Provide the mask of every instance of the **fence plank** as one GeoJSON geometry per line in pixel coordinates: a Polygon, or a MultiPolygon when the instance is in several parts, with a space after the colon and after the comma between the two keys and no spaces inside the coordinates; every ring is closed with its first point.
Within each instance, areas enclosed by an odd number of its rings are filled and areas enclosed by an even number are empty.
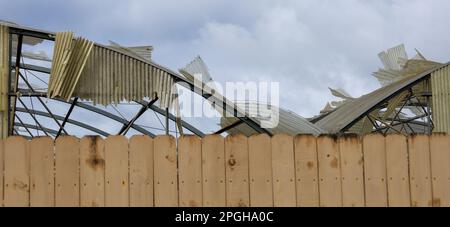
{"type": "Polygon", "coordinates": [[[296,207],[296,191],[295,178],[296,180],[295,171],[295,165],[294,150],[293,137],[286,135],[275,135],[272,139],[272,164],[273,170],[274,204],[275,207],[296,207]]]}
{"type": "Polygon", "coordinates": [[[202,198],[202,166],[201,159],[202,153],[201,146],[201,140],[196,136],[184,136],[179,138],[178,146],[179,160],[179,203],[180,207],[199,207],[203,205],[202,198]]]}
{"type": "Polygon", "coordinates": [[[371,207],[388,207],[387,186],[386,179],[387,177],[386,160],[385,137],[380,134],[372,134],[364,137],[363,142],[364,165],[365,179],[365,184],[366,206],[371,207]]]}
{"type": "Polygon", "coordinates": [[[226,179],[227,207],[247,207],[250,205],[249,198],[249,180],[248,157],[248,141],[247,137],[240,135],[236,136],[229,136],[225,139],[226,167],[226,179]]]}
{"type": "Polygon", "coordinates": [[[430,154],[429,150],[430,146],[429,141],[429,136],[419,135],[417,136],[412,136],[409,140],[410,173],[411,205],[414,207],[427,207],[432,206],[432,190],[431,177],[430,158],[430,154]]]}
{"type": "Polygon", "coordinates": [[[168,136],[158,136],[154,141],[154,179],[155,183],[154,190],[155,196],[155,207],[174,207],[178,206],[178,196],[177,167],[177,158],[175,138],[168,136]]]}
{"type": "Polygon", "coordinates": [[[297,202],[297,206],[302,207],[319,207],[319,195],[318,174],[317,151],[316,138],[311,135],[302,135],[296,137],[294,142],[295,148],[295,156],[296,176],[297,202]]]}
{"type": "Polygon", "coordinates": [[[0,206],[1,208],[4,204],[4,173],[3,175],[4,171],[4,139],[0,139],[0,206]]]}
{"type": "Polygon", "coordinates": [[[340,158],[338,145],[335,139],[327,136],[320,136],[317,140],[317,145],[319,165],[319,172],[320,182],[319,186],[320,194],[320,206],[325,207],[342,207],[342,188],[341,183],[340,162],[339,160],[340,158]]]}
{"type": "Polygon", "coordinates": [[[402,135],[391,134],[386,137],[386,155],[388,187],[388,194],[389,206],[394,207],[409,207],[411,204],[410,196],[410,192],[408,167],[408,156],[407,139],[402,135]]]}
{"type": "Polygon", "coordinates": [[[203,189],[203,203],[204,207],[222,207],[226,206],[225,166],[225,157],[224,138],[219,135],[209,135],[202,139],[202,159],[203,167],[202,165],[203,189]]]}
{"type": "Polygon", "coordinates": [[[79,167],[79,141],[76,137],[62,136],[57,139],[55,143],[55,152],[56,158],[55,171],[56,169],[55,178],[55,182],[56,186],[55,193],[55,203],[57,207],[76,207],[80,206],[79,167]]]}
{"type": "Polygon", "coordinates": [[[129,148],[130,166],[130,206],[135,207],[154,207],[153,198],[153,164],[154,154],[153,150],[154,148],[153,139],[147,136],[133,136],[130,140],[129,148]]]}
{"type": "Polygon", "coordinates": [[[361,142],[357,136],[351,135],[339,139],[339,148],[340,152],[341,164],[342,187],[342,191],[343,207],[365,207],[364,182],[364,172],[362,148],[361,142]]]}
{"type": "Polygon", "coordinates": [[[105,207],[105,186],[104,182],[105,178],[105,158],[104,154],[105,144],[104,140],[100,137],[83,137],[80,142],[80,181],[81,185],[80,192],[80,203],[82,207],[105,207]]]}
{"type": "Polygon", "coordinates": [[[31,187],[30,194],[30,207],[51,207],[55,206],[55,189],[54,185],[55,181],[54,170],[55,166],[54,159],[54,146],[53,139],[49,137],[42,137],[33,139],[30,143],[30,183],[31,187]]]}
{"type": "Polygon", "coordinates": [[[128,140],[123,136],[110,136],[105,141],[105,206],[110,207],[125,207],[129,206],[129,168],[128,163],[129,163],[128,140]]]}
{"type": "Polygon", "coordinates": [[[248,139],[249,159],[249,167],[250,189],[250,205],[253,207],[271,207],[274,205],[273,200],[272,168],[271,138],[265,134],[261,134],[253,136],[248,139]]]}
{"type": "Polygon", "coordinates": [[[5,158],[4,168],[5,166],[4,175],[4,181],[5,186],[4,191],[4,203],[5,207],[29,207],[29,158],[28,141],[21,137],[10,137],[5,141],[4,160],[5,158]]]}
{"type": "Polygon", "coordinates": [[[433,207],[450,207],[450,148],[450,137],[444,134],[434,134],[430,139],[430,145],[431,159],[432,173],[433,199],[433,207]]]}

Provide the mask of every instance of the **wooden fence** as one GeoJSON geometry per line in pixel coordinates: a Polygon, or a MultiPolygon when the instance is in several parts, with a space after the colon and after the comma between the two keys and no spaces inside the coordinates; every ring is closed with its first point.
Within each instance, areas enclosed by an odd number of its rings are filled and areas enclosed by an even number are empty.
{"type": "Polygon", "coordinates": [[[154,139],[143,136],[136,136],[129,139],[119,136],[106,138],[90,137],[79,139],[72,137],[62,137],[55,141],[43,137],[29,141],[20,137],[12,137],[0,142],[0,169],[4,170],[0,182],[0,204],[7,206],[147,206],[151,207],[178,206],[231,206],[277,207],[286,206],[339,206],[450,206],[450,137],[442,134],[430,136],[416,136],[408,138],[398,135],[369,135],[363,138],[351,136],[341,138],[304,136],[293,137],[280,135],[271,138],[265,135],[259,135],[249,138],[242,136],[232,136],[225,138],[213,135],[201,139],[191,136],[179,138],[177,142],[173,137],[161,136],[154,139]]]}

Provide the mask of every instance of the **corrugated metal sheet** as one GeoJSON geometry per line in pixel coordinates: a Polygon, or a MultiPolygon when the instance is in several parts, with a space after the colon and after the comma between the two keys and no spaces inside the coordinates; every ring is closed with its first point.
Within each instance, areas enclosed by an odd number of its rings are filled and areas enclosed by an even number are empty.
{"type": "Polygon", "coordinates": [[[431,78],[433,97],[433,107],[432,111],[433,115],[433,120],[435,127],[433,132],[441,132],[450,133],[450,77],[449,79],[450,73],[450,67],[446,66],[432,73],[432,80],[431,78]]]}
{"type": "Polygon", "coordinates": [[[69,32],[57,33],[56,37],[54,51],[54,56],[49,84],[48,95],[50,98],[59,97],[70,100],[80,77],[84,69],[93,47],[94,43],[85,39],[79,38],[73,39],[73,33],[69,32]]]}
{"type": "Polygon", "coordinates": [[[154,98],[158,97],[160,107],[165,108],[170,107],[172,100],[172,90],[174,83],[174,78],[165,70],[152,64],[148,60],[129,49],[116,45],[112,47],[101,46],[80,38],[74,39],[72,33],[58,33],[55,42],[55,49],[49,88],[49,97],[62,97],[66,99],[76,96],[84,100],[92,101],[96,104],[107,105],[124,101],[142,100],[146,97],[154,98]]]}
{"type": "Polygon", "coordinates": [[[404,67],[402,67],[402,63],[408,59],[407,53],[406,52],[404,44],[397,46],[380,53],[379,56],[382,62],[386,69],[396,70],[400,70],[404,67]]]}
{"type": "Polygon", "coordinates": [[[8,134],[8,82],[9,72],[8,68],[9,62],[9,36],[8,27],[0,25],[0,138],[6,138],[8,134]]]}
{"type": "Polygon", "coordinates": [[[200,74],[202,75],[202,82],[207,83],[213,80],[206,65],[199,55],[197,57],[184,68],[179,70],[181,74],[183,74],[188,80],[193,81],[194,81],[194,79],[193,75],[200,74]]]}
{"type": "MultiPolygon", "coordinates": [[[[267,130],[273,134],[286,134],[291,135],[306,134],[319,135],[325,132],[318,127],[307,120],[300,116],[290,111],[280,108],[277,113],[277,110],[270,107],[269,108],[273,110],[268,110],[264,108],[260,108],[258,103],[254,102],[237,102],[237,104],[243,111],[245,108],[247,113],[252,114],[258,113],[262,116],[266,116],[270,114],[279,114],[279,124],[274,128],[268,128],[267,130]]],[[[242,124],[228,131],[228,133],[233,135],[238,134],[243,134],[249,136],[257,133],[248,126],[244,124],[242,124]]],[[[225,117],[221,119],[221,127],[225,127],[232,124],[238,120],[235,118],[225,118],[225,117]]],[[[259,123],[263,119],[260,117],[255,117],[251,115],[251,119],[259,123]]]]}
{"type": "Polygon", "coordinates": [[[335,111],[317,122],[316,125],[329,133],[335,134],[340,132],[365,114],[373,109],[377,105],[398,94],[411,85],[423,79],[435,71],[448,65],[440,66],[414,76],[410,76],[385,87],[379,89],[371,93],[348,102],[343,105],[335,111]]]}
{"type": "Polygon", "coordinates": [[[151,60],[152,56],[153,47],[151,46],[138,46],[134,47],[126,47],[130,50],[134,52],[142,57],[147,60],[151,60]]]}

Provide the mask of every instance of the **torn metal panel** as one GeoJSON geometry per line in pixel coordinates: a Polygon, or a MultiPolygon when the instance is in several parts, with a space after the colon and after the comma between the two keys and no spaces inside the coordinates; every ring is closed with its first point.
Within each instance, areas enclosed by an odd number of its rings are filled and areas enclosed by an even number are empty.
{"type": "Polygon", "coordinates": [[[433,110],[432,108],[433,116],[433,120],[435,127],[433,132],[441,132],[450,133],[450,77],[449,79],[450,73],[450,67],[446,66],[432,73],[431,84],[432,84],[433,100],[432,99],[433,105],[433,110]]]}
{"type": "Polygon", "coordinates": [[[394,47],[382,52],[378,55],[386,69],[396,70],[400,70],[403,68],[401,63],[408,59],[407,53],[406,52],[405,47],[402,43],[401,45],[394,47]]]}
{"type": "Polygon", "coordinates": [[[126,47],[130,50],[134,52],[140,56],[147,60],[151,60],[152,56],[153,47],[151,46],[138,46],[134,47],[126,47]]]}
{"type": "Polygon", "coordinates": [[[80,38],[74,39],[73,37],[73,33],[69,32],[64,32],[56,34],[56,38],[54,52],[54,56],[48,92],[48,96],[52,98],[59,97],[68,100],[71,98],[80,77],[92,50],[94,43],[85,39],[80,38]]]}
{"type": "Polygon", "coordinates": [[[194,80],[199,78],[194,78],[195,75],[201,75],[201,81],[206,84],[207,83],[212,81],[212,78],[209,72],[208,68],[200,56],[198,56],[184,68],[179,70],[181,74],[182,74],[189,80],[193,82],[194,80]]]}
{"type": "Polygon", "coordinates": [[[9,93],[8,84],[9,72],[8,68],[9,64],[9,55],[10,49],[9,47],[10,43],[8,27],[0,25],[0,138],[6,138],[8,135],[8,114],[9,110],[8,105],[8,91],[9,93]]]}
{"type": "Polygon", "coordinates": [[[149,64],[142,57],[131,51],[116,44],[114,48],[110,48],[94,44],[86,40],[78,38],[74,40],[72,33],[58,33],[56,37],[54,58],[49,88],[49,97],[60,97],[66,99],[73,97],[79,97],[83,100],[87,100],[91,101],[95,104],[107,105],[124,101],[142,100],[147,97],[152,98],[159,97],[159,107],[164,108],[169,107],[172,101],[172,88],[175,83],[174,79],[171,74],[153,65],[149,64]]]}
{"type": "MultiPolygon", "coordinates": [[[[259,122],[263,119],[261,116],[267,116],[277,114],[279,114],[279,123],[276,127],[268,129],[272,134],[286,134],[291,135],[306,134],[319,135],[325,132],[317,126],[311,123],[307,120],[300,116],[290,111],[281,108],[277,109],[276,107],[270,106],[267,108],[271,110],[265,109],[268,107],[261,108],[261,104],[254,102],[236,102],[242,109],[246,109],[246,112],[250,114],[251,117],[254,121],[259,122]],[[260,113],[258,117],[252,116],[256,113],[260,113]]],[[[241,124],[227,131],[231,135],[239,134],[243,134],[249,136],[256,134],[257,133],[248,126],[244,124],[241,124]]],[[[229,118],[223,117],[221,120],[221,127],[224,128],[238,121],[238,118],[229,118]]]]}
{"type": "Polygon", "coordinates": [[[419,83],[436,70],[447,66],[448,64],[443,66],[439,66],[427,71],[414,76],[407,77],[390,85],[379,89],[371,93],[343,104],[342,106],[332,113],[317,122],[316,125],[329,133],[334,134],[342,132],[343,130],[351,128],[356,123],[364,117],[368,112],[372,112],[378,105],[391,99],[407,89],[411,86],[419,83]]]}

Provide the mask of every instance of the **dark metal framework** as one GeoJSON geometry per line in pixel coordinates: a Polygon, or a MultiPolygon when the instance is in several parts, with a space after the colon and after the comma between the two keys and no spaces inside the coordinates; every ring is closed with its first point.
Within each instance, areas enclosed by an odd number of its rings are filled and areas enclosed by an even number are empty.
{"type": "Polygon", "coordinates": [[[373,127],[373,132],[386,134],[393,133],[398,133],[406,135],[415,134],[432,134],[434,128],[434,124],[432,119],[431,102],[432,94],[430,84],[431,74],[398,91],[372,108],[368,111],[343,129],[341,130],[340,134],[348,133],[353,126],[365,117],[370,121],[373,127]],[[386,108],[391,100],[403,92],[408,92],[408,95],[401,102],[401,106],[395,109],[394,116],[384,119],[379,116],[374,116],[370,114],[376,110],[380,110],[386,108]],[[407,116],[406,109],[408,107],[413,107],[419,109],[424,113],[419,115],[407,116]],[[415,92],[413,88],[421,83],[424,83],[427,89],[423,92],[415,92]]]}
{"type": "MultiPolygon", "coordinates": [[[[21,135],[32,139],[34,136],[30,129],[39,131],[45,134],[56,138],[62,135],[70,135],[65,127],[67,123],[87,130],[102,136],[109,136],[109,133],[103,131],[92,125],[85,124],[70,118],[72,113],[75,108],[81,108],[108,118],[123,125],[117,135],[126,135],[129,130],[133,129],[148,136],[155,137],[155,134],[134,123],[149,109],[165,117],[166,121],[164,127],[167,135],[169,132],[169,120],[174,121],[180,120],[181,126],[191,132],[200,137],[204,137],[205,133],[185,121],[178,119],[167,110],[162,109],[153,104],[158,100],[156,99],[149,102],[142,100],[136,100],[142,107],[132,120],[128,120],[104,110],[78,101],[77,96],[71,101],[56,99],[51,99],[70,105],[70,109],[64,117],[56,115],[46,103],[45,100],[48,100],[46,93],[36,91],[29,82],[27,77],[22,74],[20,70],[32,71],[46,74],[50,74],[50,69],[45,67],[28,64],[21,62],[22,43],[24,36],[38,38],[50,41],[56,40],[54,34],[40,31],[30,30],[16,27],[9,27],[10,41],[9,66],[10,70],[9,77],[9,98],[8,100],[10,109],[9,122],[9,131],[10,135],[21,135]],[[36,98],[46,111],[38,111],[28,107],[22,99],[24,97],[36,98]],[[45,126],[38,120],[36,116],[45,117],[53,120],[57,125],[58,129],[51,129],[45,126]],[[26,123],[16,113],[26,113],[31,116],[35,124],[26,123]],[[15,34],[18,38],[16,56],[12,56],[12,41],[15,34]],[[24,82],[28,89],[19,89],[19,79],[24,82]],[[22,128],[26,131],[17,130],[16,126],[22,128]],[[17,101],[24,107],[17,107],[17,101]],[[19,132],[25,132],[29,135],[24,135],[19,132]]],[[[235,106],[233,115],[239,119],[239,124],[234,124],[219,131],[223,133],[241,124],[245,123],[257,132],[272,135],[269,131],[260,127],[258,123],[246,116],[240,116],[235,106]]],[[[206,94],[200,91],[192,84],[180,77],[175,78],[176,83],[189,89],[206,99],[211,98],[211,94],[206,94]]],[[[217,103],[226,111],[229,106],[226,102],[217,103]]]]}

